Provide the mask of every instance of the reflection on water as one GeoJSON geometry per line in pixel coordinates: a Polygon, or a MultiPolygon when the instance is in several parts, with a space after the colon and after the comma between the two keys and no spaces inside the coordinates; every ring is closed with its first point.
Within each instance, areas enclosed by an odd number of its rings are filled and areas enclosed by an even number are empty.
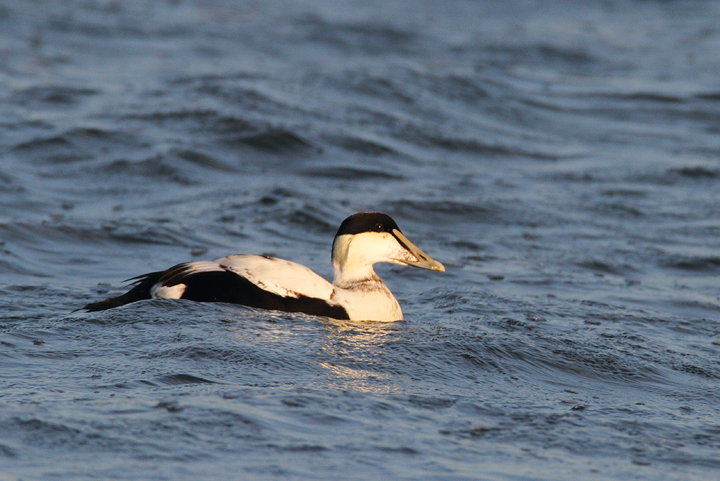
{"type": "Polygon", "coordinates": [[[318,354],[322,360],[317,361],[320,366],[328,372],[327,381],[329,386],[361,392],[381,394],[387,394],[395,391],[397,387],[392,381],[397,372],[384,372],[387,367],[386,349],[398,336],[398,332],[402,330],[403,322],[393,323],[365,322],[325,319],[322,322],[325,327],[325,340],[318,354]]]}
{"type": "Polygon", "coordinates": [[[335,388],[350,389],[356,392],[380,394],[387,394],[396,391],[387,382],[377,383],[374,381],[381,380],[389,380],[391,375],[367,370],[348,367],[336,364],[334,365],[324,362],[319,361],[318,364],[328,371],[328,377],[327,388],[335,388]]]}
{"type": "Polygon", "coordinates": [[[718,101],[720,10],[716,2],[543,2],[446,2],[362,1],[264,2],[248,5],[226,0],[171,2],[44,1],[0,4],[0,398],[0,467],[12,479],[232,479],[472,479],[481,473],[489,479],[714,479],[719,466],[717,410],[720,374],[717,276],[720,264],[718,101]],[[123,292],[122,280],[186,261],[242,253],[269,254],[299,262],[329,279],[331,239],[342,218],[362,210],[387,211],[413,240],[448,266],[442,278],[399,266],[378,266],[377,271],[403,306],[404,322],[354,323],[216,304],[153,299],[98,314],[72,312],[83,304],[123,292]]]}

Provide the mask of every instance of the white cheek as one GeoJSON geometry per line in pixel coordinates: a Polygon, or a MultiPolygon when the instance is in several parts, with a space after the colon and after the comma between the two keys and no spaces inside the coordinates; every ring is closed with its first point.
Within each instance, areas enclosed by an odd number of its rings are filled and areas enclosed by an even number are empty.
{"type": "Polygon", "coordinates": [[[402,263],[407,258],[409,253],[400,245],[392,234],[384,233],[367,232],[351,236],[342,236],[336,240],[334,248],[334,263],[347,272],[359,272],[375,263],[380,262],[402,263]]]}
{"type": "Polygon", "coordinates": [[[344,235],[336,239],[333,248],[333,259],[341,264],[345,263],[347,259],[351,242],[351,237],[344,235]]]}
{"type": "Polygon", "coordinates": [[[384,260],[393,255],[396,248],[400,247],[395,240],[393,236],[387,233],[367,233],[359,236],[353,244],[353,248],[357,256],[363,258],[371,262],[376,262],[384,260]]]}

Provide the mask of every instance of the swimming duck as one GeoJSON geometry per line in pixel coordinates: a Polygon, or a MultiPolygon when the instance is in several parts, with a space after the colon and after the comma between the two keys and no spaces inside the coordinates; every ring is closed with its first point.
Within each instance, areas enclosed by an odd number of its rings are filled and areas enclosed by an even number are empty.
{"type": "Polygon", "coordinates": [[[184,299],[205,302],[221,302],[234,303],[256,308],[303,313],[340,319],[382,321],[395,321],[403,318],[399,303],[373,269],[373,264],[380,262],[408,265],[441,272],[446,271],[442,264],[432,259],[407,239],[390,216],[377,212],[365,212],[352,215],[342,222],[332,243],[332,260],[334,279],[332,284],[304,266],[290,261],[262,255],[232,255],[211,261],[197,261],[181,263],[164,271],[152,272],[132,279],[134,287],[123,295],[87,305],[83,308],[91,312],[109,309],[140,300],[157,298],[184,299]]]}

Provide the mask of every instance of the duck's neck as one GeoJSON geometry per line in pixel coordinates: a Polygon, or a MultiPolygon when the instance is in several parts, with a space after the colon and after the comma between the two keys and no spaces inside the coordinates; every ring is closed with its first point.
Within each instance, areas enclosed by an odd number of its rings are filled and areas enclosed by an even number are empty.
{"type": "Polygon", "coordinates": [[[373,268],[373,262],[388,261],[388,254],[383,252],[383,239],[361,234],[356,236],[352,235],[341,235],[336,237],[333,243],[332,262],[334,273],[333,283],[335,287],[331,296],[331,300],[344,307],[350,319],[356,320],[392,321],[402,319],[402,311],[396,299],[375,272],[373,268]]]}
{"type": "Polygon", "coordinates": [[[381,280],[374,271],[372,264],[366,265],[352,265],[333,263],[334,275],[333,284],[337,287],[348,289],[367,289],[368,285],[375,284],[384,285],[381,280]]]}
{"type": "Polygon", "coordinates": [[[384,286],[379,278],[375,273],[373,267],[373,263],[369,254],[374,254],[373,249],[368,247],[361,239],[357,239],[353,236],[343,235],[335,238],[333,243],[332,258],[332,262],[334,273],[334,277],[333,284],[337,287],[348,289],[360,289],[367,290],[368,285],[375,283],[384,286]]]}
{"type": "Polygon", "coordinates": [[[335,287],[331,299],[344,307],[351,320],[393,321],[403,319],[402,311],[398,302],[383,282],[375,273],[371,264],[362,268],[347,269],[347,266],[334,265],[334,279],[333,283],[335,287]]]}

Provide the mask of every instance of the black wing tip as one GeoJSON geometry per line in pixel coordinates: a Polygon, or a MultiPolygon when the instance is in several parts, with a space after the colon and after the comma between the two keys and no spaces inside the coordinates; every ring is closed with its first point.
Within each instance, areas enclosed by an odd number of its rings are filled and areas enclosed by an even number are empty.
{"type": "Polygon", "coordinates": [[[160,273],[159,272],[158,282],[161,282],[163,286],[168,287],[182,283],[185,278],[192,274],[191,262],[185,262],[176,265],[160,273]]]}

